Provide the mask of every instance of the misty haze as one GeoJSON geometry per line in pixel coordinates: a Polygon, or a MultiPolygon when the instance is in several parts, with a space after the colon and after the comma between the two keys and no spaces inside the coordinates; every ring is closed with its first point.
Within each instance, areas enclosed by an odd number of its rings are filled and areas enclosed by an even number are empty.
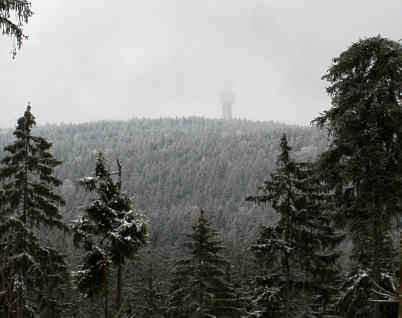
{"type": "Polygon", "coordinates": [[[402,72],[402,2],[398,0],[281,1],[261,0],[184,0],[88,1],[0,0],[0,286],[0,317],[157,318],[235,318],[402,317],[402,233],[400,226],[402,201],[402,111],[401,102],[402,72]]]}

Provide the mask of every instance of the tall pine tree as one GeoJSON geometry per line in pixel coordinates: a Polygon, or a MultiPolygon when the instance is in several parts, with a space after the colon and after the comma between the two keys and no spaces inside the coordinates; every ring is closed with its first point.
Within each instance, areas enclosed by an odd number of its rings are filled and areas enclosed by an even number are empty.
{"type": "Polygon", "coordinates": [[[59,208],[64,202],[63,198],[53,189],[62,183],[53,175],[53,171],[61,162],[55,159],[49,151],[52,145],[41,137],[32,135],[32,129],[36,123],[29,104],[24,115],[18,119],[17,127],[13,134],[16,138],[16,142],[3,148],[8,153],[1,162],[0,179],[2,186],[0,194],[0,311],[2,315],[9,317],[53,317],[62,315],[63,307],[63,300],[69,278],[69,274],[64,257],[55,249],[44,246],[37,236],[38,228],[56,228],[68,232],[67,226],[63,223],[59,208]]]}
{"type": "Polygon", "coordinates": [[[222,241],[216,239],[216,231],[210,224],[201,211],[199,219],[193,226],[193,232],[186,236],[192,240],[182,245],[190,249],[191,256],[188,258],[177,260],[171,283],[171,291],[170,306],[168,311],[172,317],[179,318],[234,317],[241,317],[244,312],[240,296],[229,279],[230,263],[217,253],[222,250],[222,241]]]}
{"type": "Polygon", "coordinates": [[[97,196],[90,204],[82,208],[80,216],[73,222],[74,243],[85,250],[80,270],[76,274],[77,288],[89,298],[94,298],[98,296],[103,296],[104,314],[108,317],[109,269],[109,264],[121,270],[127,259],[132,259],[145,244],[147,233],[147,223],[144,216],[135,209],[132,203],[132,199],[126,193],[121,191],[120,180],[115,181],[106,165],[106,160],[101,152],[96,163],[95,176],[82,178],[79,183],[87,190],[96,192],[97,196]]]}
{"type": "MultiPolygon", "coordinates": [[[[389,259],[380,257],[385,246],[388,235],[401,214],[402,182],[402,117],[401,98],[402,76],[402,45],[398,43],[378,36],[357,41],[338,57],[334,59],[324,78],[331,84],[326,90],[332,99],[332,107],[314,120],[317,126],[326,128],[330,138],[330,148],[320,156],[319,161],[322,179],[332,188],[335,194],[334,206],[338,226],[344,228],[349,232],[353,242],[357,265],[366,269],[377,284],[389,259]]],[[[370,318],[380,318],[379,303],[370,303],[370,318]]]]}
{"type": "Polygon", "coordinates": [[[277,162],[277,168],[259,189],[261,193],[257,195],[247,197],[246,200],[258,203],[271,203],[273,208],[278,214],[279,218],[278,222],[271,226],[262,226],[259,236],[251,248],[256,256],[262,272],[256,281],[257,285],[255,300],[256,307],[251,316],[258,317],[279,317],[312,316],[321,317],[325,311],[333,289],[331,285],[336,273],[335,263],[338,255],[332,249],[341,241],[342,237],[334,232],[331,226],[331,221],[325,208],[326,196],[315,177],[310,164],[304,163],[296,163],[290,156],[290,147],[284,134],[280,142],[281,150],[277,162]]]}

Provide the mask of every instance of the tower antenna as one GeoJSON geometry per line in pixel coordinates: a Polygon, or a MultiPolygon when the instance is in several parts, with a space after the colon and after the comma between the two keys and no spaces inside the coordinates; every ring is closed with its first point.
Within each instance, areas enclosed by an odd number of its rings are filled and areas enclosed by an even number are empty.
{"type": "Polygon", "coordinates": [[[232,118],[232,105],[234,104],[235,100],[235,96],[233,92],[228,88],[225,88],[220,95],[220,101],[222,105],[222,119],[227,120],[231,120],[232,118]]]}

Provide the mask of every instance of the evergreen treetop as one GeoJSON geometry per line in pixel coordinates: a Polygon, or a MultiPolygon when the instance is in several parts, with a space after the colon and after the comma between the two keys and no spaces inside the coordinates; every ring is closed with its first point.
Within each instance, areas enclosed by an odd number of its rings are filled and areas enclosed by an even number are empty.
{"type": "Polygon", "coordinates": [[[192,240],[183,244],[186,247],[190,249],[191,257],[177,260],[175,269],[171,283],[171,291],[170,306],[168,312],[174,317],[240,317],[244,312],[240,296],[229,279],[230,263],[217,253],[223,248],[222,241],[215,238],[217,234],[215,229],[211,227],[210,223],[205,217],[202,209],[198,220],[193,226],[193,232],[186,235],[192,240]]]}
{"type": "Polygon", "coordinates": [[[364,227],[369,231],[385,231],[389,229],[390,217],[400,215],[400,208],[402,193],[402,129],[401,87],[402,83],[402,47],[400,43],[376,36],[356,42],[337,58],[333,59],[333,64],[324,77],[331,85],[326,89],[332,100],[332,107],[313,121],[317,126],[326,128],[331,139],[329,150],[323,153],[319,159],[322,176],[336,191],[337,197],[336,203],[339,226],[346,226],[353,232],[364,227]],[[375,218],[380,213],[382,218],[375,218]]]}
{"type": "Polygon", "coordinates": [[[118,269],[125,265],[127,259],[132,259],[145,244],[147,235],[147,222],[144,216],[133,207],[132,200],[126,193],[121,191],[120,180],[113,180],[112,174],[106,165],[106,160],[101,152],[96,163],[94,177],[87,177],[80,179],[80,184],[86,189],[97,194],[97,198],[93,199],[88,205],[81,208],[81,215],[73,222],[74,243],[84,249],[83,263],[76,275],[79,290],[83,292],[87,297],[92,298],[103,294],[106,300],[108,291],[109,263],[118,269]]]}
{"type": "Polygon", "coordinates": [[[35,118],[32,114],[30,105],[28,105],[24,115],[18,119],[17,126],[14,134],[16,141],[3,149],[10,154],[5,156],[1,162],[3,166],[0,170],[0,179],[2,186],[0,193],[0,312],[9,317],[53,317],[62,315],[64,305],[63,300],[65,296],[69,279],[69,273],[65,260],[65,256],[59,253],[56,249],[44,246],[36,235],[36,228],[40,227],[61,229],[67,232],[68,228],[63,222],[59,208],[64,202],[63,198],[53,189],[62,183],[53,174],[53,169],[62,163],[55,159],[50,152],[51,144],[41,137],[32,135],[31,131],[35,124],[35,118]]]}
{"type": "Polygon", "coordinates": [[[61,181],[53,175],[54,169],[61,164],[61,161],[55,159],[49,151],[52,145],[42,137],[31,135],[32,128],[36,125],[35,118],[31,112],[31,106],[28,105],[24,115],[18,119],[16,130],[13,133],[17,140],[12,144],[4,147],[4,151],[11,153],[3,158],[1,162],[3,166],[0,171],[0,180],[3,181],[3,193],[2,197],[3,203],[3,213],[7,215],[17,215],[23,223],[31,227],[44,225],[51,228],[56,227],[67,232],[68,228],[62,221],[62,217],[58,207],[66,203],[59,193],[53,191],[53,189],[61,185],[61,181]]]}
{"type": "Polygon", "coordinates": [[[278,213],[279,219],[275,224],[261,227],[259,236],[251,248],[254,252],[261,269],[261,276],[257,278],[257,288],[255,297],[257,317],[290,317],[296,315],[322,315],[329,302],[333,287],[331,287],[337,271],[335,265],[338,254],[332,250],[342,240],[342,236],[335,233],[331,225],[331,220],[325,207],[326,194],[315,177],[311,164],[295,162],[290,155],[291,148],[288,144],[286,136],[282,135],[280,145],[282,150],[278,156],[277,168],[259,189],[261,194],[247,197],[246,200],[258,203],[271,203],[274,210],[278,213]]]}

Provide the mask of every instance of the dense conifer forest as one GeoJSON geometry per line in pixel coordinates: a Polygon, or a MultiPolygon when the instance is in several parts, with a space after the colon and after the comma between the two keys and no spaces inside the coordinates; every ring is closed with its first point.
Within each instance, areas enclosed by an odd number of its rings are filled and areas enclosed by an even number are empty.
{"type": "MultiPolygon", "coordinates": [[[[274,167],[282,134],[286,132],[296,158],[311,161],[327,146],[326,134],[318,129],[267,122],[256,122],[240,120],[229,121],[197,118],[168,119],[134,119],[119,122],[107,121],[75,125],[66,124],[58,126],[54,125],[37,126],[34,130],[35,134],[43,136],[54,144],[52,148],[55,157],[64,163],[55,170],[55,175],[63,181],[61,191],[67,203],[62,209],[65,220],[68,224],[77,214],[79,206],[84,205],[90,194],[84,191],[78,184],[77,180],[94,172],[94,164],[100,151],[104,154],[112,171],[117,170],[116,159],[122,160],[122,187],[135,197],[135,206],[146,215],[151,222],[151,230],[157,232],[159,239],[172,247],[178,246],[202,208],[209,214],[209,219],[228,241],[250,236],[258,224],[271,221],[272,216],[267,215],[267,211],[245,201],[246,195],[252,193],[274,167]]],[[[1,147],[12,141],[12,130],[3,130],[1,136],[1,147]]]]}
{"type": "MultiPolygon", "coordinates": [[[[248,247],[256,235],[260,224],[269,224],[275,221],[276,217],[268,206],[260,207],[245,201],[246,195],[255,191],[256,187],[275,166],[276,157],[280,149],[279,142],[284,132],[292,144],[295,157],[303,161],[312,161],[327,145],[327,138],[324,132],[315,128],[288,125],[271,122],[255,122],[243,120],[226,121],[193,117],[172,119],[132,119],[125,121],[106,121],[83,124],[44,125],[35,127],[33,133],[44,137],[53,144],[52,149],[54,156],[63,162],[55,171],[55,176],[63,181],[60,191],[67,203],[60,208],[65,222],[70,225],[80,212],[80,207],[86,205],[92,196],[80,187],[79,179],[93,174],[99,153],[104,153],[111,171],[117,170],[116,158],[122,162],[122,186],[134,199],[135,207],[145,215],[149,223],[148,243],[139,257],[130,264],[125,275],[126,287],[130,287],[129,278],[135,282],[140,279],[150,259],[159,259],[160,263],[154,263],[154,276],[164,279],[172,267],[175,258],[184,254],[182,244],[193,223],[198,219],[200,209],[204,209],[207,217],[225,243],[224,253],[240,272],[255,268],[248,247]],[[161,272],[157,271],[159,265],[161,272]]],[[[63,243],[56,242],[65,253],[74,269],[78,265],[81,251],[74,249],[69,236],[63,236],[63,243]]],[[[13,141],[12,130],[1,130],[0,143],[2,148],[13,141]]]]}
{"type": "Polygon", "coordinates": [[[402,191],[402,150],[401,71],[402,51],[400,43],[377,37],[358,41],[337,58],[324,77],[331,84],[327,89],[334,106],[313,120],[314,127],[302,127],[270,122],[192,118],[131,119],[124,121],[104,121],[81,124],[39,125],[29,104],[14,129],[0,130],[0,212],[0,317],[192,317],[196,318],[263,317],[395,317],[402,314],[400,264],[398,241],[402,191]]]}

